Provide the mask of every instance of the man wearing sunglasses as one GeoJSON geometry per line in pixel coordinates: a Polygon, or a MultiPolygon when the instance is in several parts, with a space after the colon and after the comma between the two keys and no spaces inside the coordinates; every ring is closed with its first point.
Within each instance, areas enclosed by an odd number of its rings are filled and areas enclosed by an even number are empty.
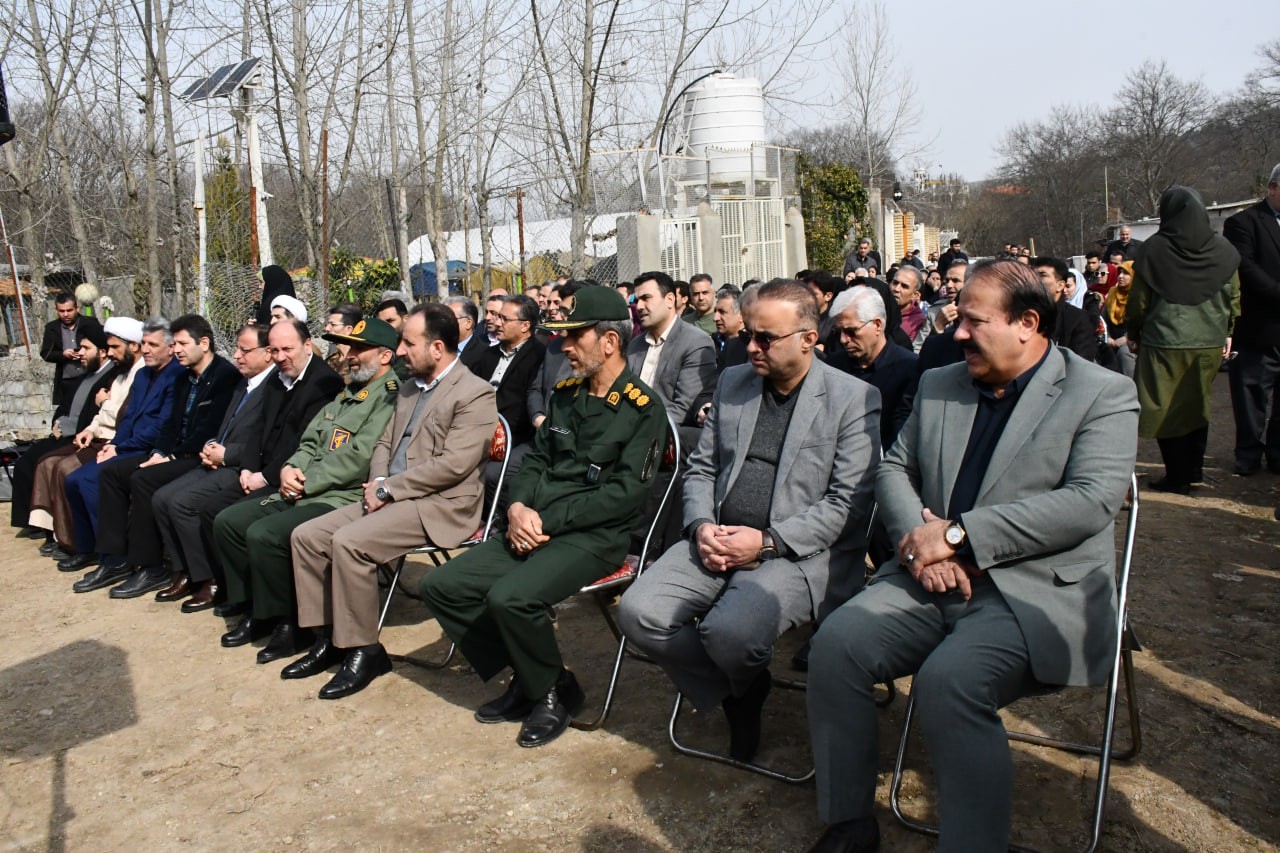
{"type": "Polygon", "coordinates": [[[702,712],[723,705],[730,727],[730,755],[740,761],[751,761],[759,745],[761,712],[772,682],[767,668],[777,637],[788,629],[817,619],[851,595],[862,580],[866,521],[879,452],[880,392],[816,359],[818,305],[808,288],[796,281],[776,279],[760,287],[748,315],[750,364],[728,368],[723,374],[684,480],[685,541],[673,545],[622,597],[617,619],[627,637],[662,666],[683,694],[702,712]]]}

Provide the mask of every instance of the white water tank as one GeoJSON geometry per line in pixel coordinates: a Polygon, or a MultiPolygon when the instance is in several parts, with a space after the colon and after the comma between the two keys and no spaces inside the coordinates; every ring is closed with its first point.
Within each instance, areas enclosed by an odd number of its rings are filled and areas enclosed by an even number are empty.
{"type": "MultiPolygon", "coordinates": [[[[729,74],[715,74],[699,82],[685,93],[683,112],[686,137],[686,154],[691,157],[708,158],[712,184],[746,182],[753,176],[760,178],[765,176],[766,158],[763,148],[752,152],[752,146],[766,143],[764,101],[760,82],[754,78],[738,79],[729,74]]],[[[702,177],[697,166],[689,164],[687,178],[702,177]]]]}

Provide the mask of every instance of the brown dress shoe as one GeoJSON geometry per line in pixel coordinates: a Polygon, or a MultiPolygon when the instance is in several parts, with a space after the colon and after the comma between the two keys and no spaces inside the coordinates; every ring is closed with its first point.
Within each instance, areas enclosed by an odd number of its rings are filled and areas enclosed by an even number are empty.
{"type": "Polygon", "coordinates": [[[218,592],[218,587],[215,581],[209,580],[194,588],[194,593],[181,606],[181,612],[186,613],[192,613],[205,610],[215,606],[218,592]]]}
{"type": "Polygon", "coordinates": [[[157,592],[155,598],[156,602],[172,602],[187,597],[191,592],[192,588],[188,574],[184,572],[174,572],[169,586],[157,592]]]}

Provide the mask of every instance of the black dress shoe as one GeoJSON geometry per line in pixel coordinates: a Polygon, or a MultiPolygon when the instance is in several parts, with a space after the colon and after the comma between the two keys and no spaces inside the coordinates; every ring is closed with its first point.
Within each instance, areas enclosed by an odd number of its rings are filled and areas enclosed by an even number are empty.
{"type": "Polygon", "coordinates": [[[266,646],[257,653],[256,659],[258,664],[264,664],[298,654],[311,645],[313,638],[312,632],[308,629],[301,629],[290,619],[282,619],[276,625],[266,646]]]}
{"type": "MultiPolygon", "coordinates": [[[[123,563],[117,564],[102,564],[74,583],[72,588],[75,593],[85,593],[113,585],[133,574],[133,569],[130,565],[123,563]]],[[[62,568],[61,563],[58,568],[62,568]]]]}
{"type": "Polygon", "coordinates": [[[224,602],[213,606],[213,614],[218,617],[224,618],[228,618],[246,615],[249,611],[249,606],[248,602],[224,602]]]}
{"type": "Polygon", "coordinates": [[[256,620],[250,615],[245,615],[232,630],[222,635],[220,642],[222,646],[228,648],[241,646],[262,638],[271,633],[272,623],[267,620],[256,620]]]}
{"type": "Polygon", "coordinates": [[[93,564],[98,559],[96,554],[90,553],[81,554],[77,553],[59,561],[57,565],[58,569],[64,571],[76,571],[81,570],[93,564]]]}
{"type": "Polygon", "coordinates": [[[346,656],[345,652],[332,645],[330,637],[322,633],[306,655],[287,665],[281,672],[281,679],[297,679],[309,677],[322,673],[331,667],[343,662],[346,656]]]}
{"type": "MultiPolygon", "coordinates": [[[[63,553],[66,556],[71,556],[70,553],[65,551],[60,543],[55,540],[51,539],[39,546],[38,552],[44,556],[50,557],[59,552],[63,553]]],[[[64,559],[64,557],[58,559],[64,559]]]]}
{"type": "Polygon", "coordinates": [[[111,589],[108,596],[114,599],[130,599],[139,597],[149,592],[164,589],[170,585],[169,573],[163,569],[140,568],[123,583],[111,589]]]}
{"type": "Polygon", "coordinates": [[[49,535],[49,531],[43,528],[35,527],[25,527],[17,534],[18,538],[33,539],[46,539],[49,535]]]}
{"type": "Polygon", "coordinates": [[[65,560],[67,560],[75,555],[59,547],[53,554],[46,555],[56,563],[59,571],[70,572],[82,571],[83,567],[62,568],[61,563],[65,560]]]}
{"type": "Polygon", "coordinates": [[[571,672],[564,670],[556,684],[533,709],[523,723],[516,743],[521,747],[532,748],[548,744],[561,735],[585,702],[585,695],[571,672]]]}
{"type": "Polygon", "coordinates": [[[518,677],[513,675],[506,691],[500,696],[480,706],[473,717],[480,723],[491,724],[520,721],[526,718],[537,703],[525,696],[519,685],[518,677]]]}
{"type": "Polygon", "coordinates": [[[876,853],[879,848],[880,836],[878,824],[873,816],[830,825],[814,845],[809,849],[809,853],[876,853]]]}
{"type": "Polygon", "coordinates": [[[156,602],[171,602],[178,601],[189,596],[193,590],[189,575],[185,572],[174,572],[170,578],[169,584],[158,592],[155,597],[156,602]]]}
{"type": "Polygon", "coordinates": [[[1191,491],[1191,483],[1176,481],[1167,476],[1151,482],[1148,484],[1149,488],[1155,491],[1183,495],[1190,495],[1191,491]]]}
{"type": "Polygon", "coordinates": [[[218,587],[215,581],[206,581],[194,587],[191,596],[181,604],[180,608],[183,613],[191,613],[198,612],[215,607],[216,598],[218,591],[218,587]]]}
{"type": "Polygon", "coordinates": [[[770,672],[766,669],[760,672],[741,697],[728,696],[722,701],[730,729],[730,757],[741,762],[748,763],[754,758],[759,746],[761,731],[761,721],[763,706],[772,686],[770,672]]]}
{"type": "Polygon", "coordinates": [[[392,668],[390,659],[382,645],[379,643],[354,649],[347,653],[341,669],[318,693],[320,699],[338,699],[358,692],[370,684],[376,677],[390,672],[392,668]]]}

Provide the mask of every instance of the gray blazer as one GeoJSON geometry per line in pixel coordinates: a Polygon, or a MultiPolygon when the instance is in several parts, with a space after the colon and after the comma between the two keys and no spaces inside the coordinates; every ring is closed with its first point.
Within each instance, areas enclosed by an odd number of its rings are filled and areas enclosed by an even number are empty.
{"type": "MultiPolygon", "coordinates": [[[[717,370],[714,344],[710,335],[695,326],[677,319],[673,326],[663,347],[651,387],[658,393],[671,417],[677,425],[688,425],[689,420],[710,397],[715,386],[717,370]]],[[[636,375],[640,375],[649,346],[646,336],[642,334],[631,341],[627,349],[627,365],[636,375]]]]}
{"type": "MultiPolygon", "coordinates": [[[[862,582],[865,545],[865,515],[871,503],[880,445],[879,432],[880,395],[877,389],[815,359],[799,393],[781,451],[770,512],[770,525],[794,556],[809,585],[813,609],[820,617],[849,597],[862,582]]],[[[685,526],[700,518],[719,520],[720,507],[740,473],[753,435],[764,389],[763,380],[749,364],[724,370],[697,447],[691,456],[683,485],[685,526]]]]}
{"type": "MultiPolygon", "coordinates": [[[[985,569],[1010,606],[1027,641],[1034,677],[1046,684],[1102,684],[1108,679],[1115,634],[1114,519],[1124,500],[1135,461],[1138,405],[1133,381],[1055,346],[1050,352],[1016,404],[986,471],[974,509],[960,516],[980,569],[985,569]]],[[[964,363],[924,372],[910,416],[880,468],[875,487],[880,515],[894,544],[919,523],[924,506],[943,518],[963,459],[978,404],[978,393],[964,363]]],[[[906,570],[894,558],[880,567],[872,583],[892,573],[906,570]]]]}

